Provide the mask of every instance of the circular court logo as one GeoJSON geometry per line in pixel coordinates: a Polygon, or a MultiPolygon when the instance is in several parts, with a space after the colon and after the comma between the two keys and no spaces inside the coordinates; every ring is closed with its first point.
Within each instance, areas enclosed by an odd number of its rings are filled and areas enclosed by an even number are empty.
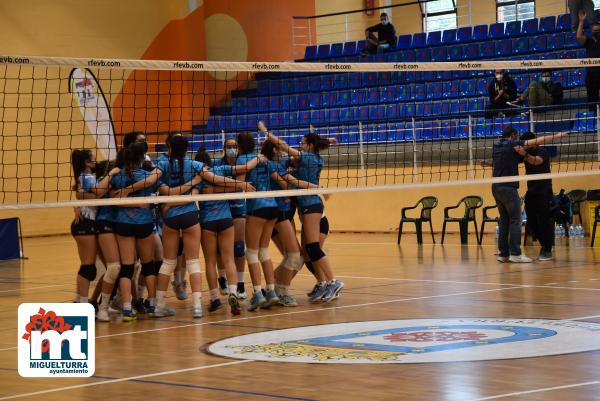
{"type": "Polygon", "coordinates": [[[275,362],[368,364],[389,363],[423,363],[476,361],[549,356],[596,350],[600,349],[600,324],[574,321],[527,319],[453,318],[449,319],[430,319],[369,321],[311,326],[255,333],[226,339],[212,344],[208,349],[211,353],[226,357],[275,362]]]}

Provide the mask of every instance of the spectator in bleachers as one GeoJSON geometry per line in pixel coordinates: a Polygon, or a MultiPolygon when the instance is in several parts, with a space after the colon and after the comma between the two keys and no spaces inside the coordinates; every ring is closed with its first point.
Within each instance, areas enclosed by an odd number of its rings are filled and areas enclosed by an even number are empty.
{"type": "Polygon", "coordinates": [[[505,115],[506,111],[501,111],[512,107],[507,103],[516,100],[517,96],[517,88],[513,79],[509,76],[505,70],[500,69],[495,71],[495,75],[493,80],[488,87],[490,102],[486,107],[486,118],[492,118],[498,115],[502,117],[505,115]]]}
{"type": "Polygon", "coordinates": [[[596,23],[596,18],[594,10],[594,5],[593,0],[568,0],[568,5],[572,18],[573,30],[576,31],[578,27],[578,17],[582,11],[584,12],[590,26],[596,23]]]}
{"type": "Polygon", "coordinates": [[[395,27],[390,23],[387,13],[382,13],[380,16],[380,23],[368,28],[365,30],[367,45],[361,54],[364,55],[375,54],[379,51],[393,50],[396,45],[396,34],[395,27]],[[376,32],[378,36],[374,36],[376,32]]]}
{"type": "MultiPolygon", "coordinates": [[[[592,37],[588,38],[584,33],[584,22],[586,18],[586,11],[579,11],[579,24],[577,29],[576,38],[586,49],[586,58],[600,58],[600,24],[596,23],[592,25],[592,37]]],[[[590,103],[595,103],[599,101],[600,85],[600,67],[586,67],[586,78],[587,100],[590,103]]],[[[591,104],[589,108],[590,111],[595,112],[596,108],[596,104],[591,104]]]]}
{"type": "Polygon", "coordinates": [[[522,95],[514,102],[508,102],[509,105],[514,106],[522,106],[527,99],[530,107],[554,105],[562,103],[564,94],[562,86],[559,82],[552,82],[552,71],[548,69],[542,71],[542,75],[539,81],[532,81],[522,95]]]}

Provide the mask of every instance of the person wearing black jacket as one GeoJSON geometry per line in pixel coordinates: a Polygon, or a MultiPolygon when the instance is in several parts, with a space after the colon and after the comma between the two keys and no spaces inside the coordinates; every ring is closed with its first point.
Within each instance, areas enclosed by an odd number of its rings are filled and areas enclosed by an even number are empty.
{"type": "Polygon", "coordinates": [[[495,75],[493,81],[488,85],[488,90],[490,102],[486,107],[486,118],[492,118],[499,113],[498,110],[504,110],[512,107],[507,103],[516,100],[517,96],[517,88],[513,79],[507,74],[505,70],[500,69],[495,71],[495,75]]]}
{"type": "Polygon", "coordinates": [[[395,27],[390,23],[387,13],[382,13],[380,16],[380,23],[368,28],[365,30],[367,45],[362,54],[364,55],[371,54],[375,54],[379,51],[393,50],[396,45],[396,34],[395,27]],[[378,36],[374,36],[376,32],[378,36]]]}
{"type": "MultiPolygon", "coordinates": [[[[600,24],[596,23],[592,24],[592,37],[590,38],[584,34],[584,22],[587,15],[585,11],[579,11],[579,22],[576,35],[576,39],[586,48],[586,58],[600,58],[600,24]]],[[[590,104],[589,111],[594,112],[596,111],[598,101],[600,100],[600,67],[586,67],[586,79],[587,99],[590,104]]]]}
{"type": "Polygon", "coordinates": [[[529,103],[529,106],[533,107],[540,106],[557,105],[562,103],[564,94],[562,86],[559,82],[552,82],[552,70],[543,70],[540,81],[532,81],[524,93],[514,102],[508,102],[509,105],[522,106],[526,99],[529,103]]]}

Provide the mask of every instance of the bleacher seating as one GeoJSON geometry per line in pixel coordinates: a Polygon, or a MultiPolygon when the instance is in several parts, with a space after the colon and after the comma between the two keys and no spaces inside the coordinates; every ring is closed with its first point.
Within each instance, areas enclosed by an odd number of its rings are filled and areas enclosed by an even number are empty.
{"type": "MultiPolygon", "coordinates": [[[[496,136],[510,123],[520,131],[528,130],[528,120],[520,116],[490,120],[481,115],[487,101],[487,85],[492,79],[492,71],[461,71],[337,73],[303,73],[257,74],[256,92],[243,91],[243,95],[233,97],[229,113],[209,116],[205,129],[209,134],[224,131],[231,132],[254,129],[259,120],[266,120],[269,127],[288,131],[288,135],[298,134],[310,124],[334,126],[340,125],[339,132],[347,132],[338,138],[345,143],[358,143],[358,123],[367,124],[368,138],[390,141],[401,141],[463,138],[469,135],[467,114],[474,113],[472,134],[476,137],[496,136]]],[[[442,32],[418,33],[398,36],[396,49],[391,52],[363,57],[357,56],[366,46],[365,40],[306,46],[304,61],[373,62],[413,62],[512,59],[559,59],[584,57],[584,52],[576,41],[571,26],[570,14],[523,21],[450,29],[442,32]]],[[[555,71],[553,77],[567,89],[582,88],[585,84],[585,68],[555,71]]],[[[594,131],[598,125],[594,113],[582,112],[577,114],[572,129],[578,131],[594,131]]],[[[531,81],[539,78],[539,73],[522,70],[511,73],[520,93],[525,90],[531,81]]]]}

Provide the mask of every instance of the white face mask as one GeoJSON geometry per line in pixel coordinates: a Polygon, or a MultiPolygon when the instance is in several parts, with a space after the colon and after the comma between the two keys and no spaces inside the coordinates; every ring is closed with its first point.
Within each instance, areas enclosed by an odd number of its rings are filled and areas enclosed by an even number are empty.
{"type": "Polygon", "coordinates": [[[229,148],[225,150],[225,153],[228,158],[236,158],[238,154],[238,150],[234,148],[229,148]]]}
{"type": "Polygon", "coordinates": [[[497,74],[495,75],[496,79],[496,80],[501,81],[503,78],[503,74],[497,74]]]}
{"type": "Polygon", "coordinates": [[[549,77],[541,77],[541,82],[545,83],[549,83],[551,80],[551,78],[549,77]]]}
{"type": "Polygon", "coordinates": [[[388,20],[384,20],[380,22],[382,23],[381,24],[385,26],[386,25],[390,22],[388,20]]]}

